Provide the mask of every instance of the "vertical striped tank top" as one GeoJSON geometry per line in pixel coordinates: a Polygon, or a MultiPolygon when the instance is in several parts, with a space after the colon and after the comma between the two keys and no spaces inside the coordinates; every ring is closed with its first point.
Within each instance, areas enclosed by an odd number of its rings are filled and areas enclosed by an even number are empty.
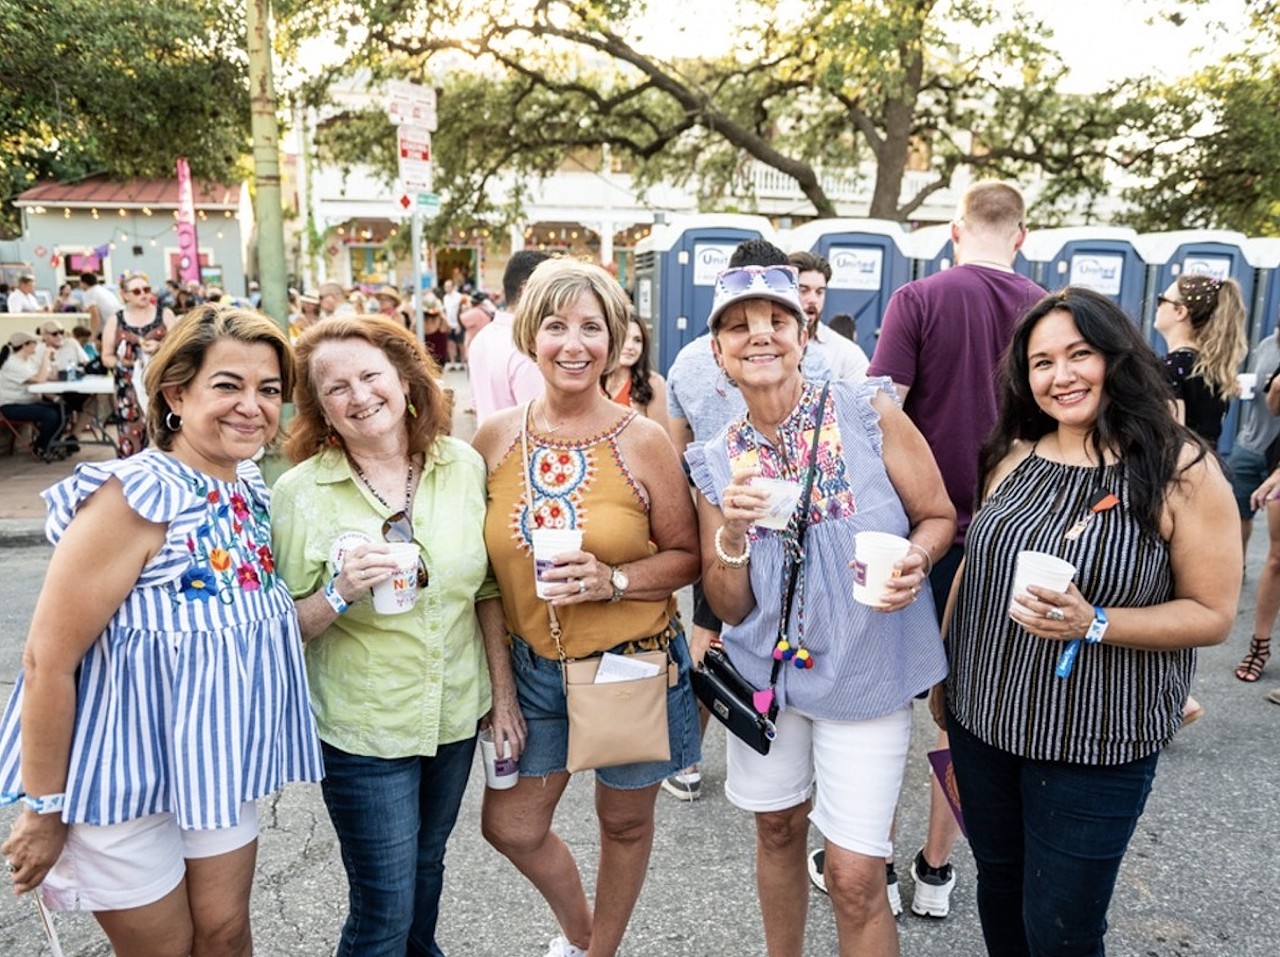
{"type": "Polygon", "coordinates": [[[1142,529],[1131,507],[1130,488],[1123,465],[1096,467],[1066,465],[1041,458],[1034,451],[1005,478],[978,511],[967,534],[965,570],[947,643],[951,671],[947,683],[949,708],[964,727],[992,746],[1032,759],[1103,765],[1125,763],[1157,751],[1175,734],[1194,670],[1194,650],[1152,651],[1102,644],[1084,645],[1070,677],[1056,678],[1055,665],[1064,644],[1034,637],[1007,615],[1017,552],[1028,549],[1052,553],[1076,566],[1075,584],[1090,603],[1105,607],[1142,607],[1172,600],[1173,582],[1167,543],[1142,529]],[[1065,533],[1090,512],[1090,502],[1102,488],[1117,495],[1120,504],[1093,517],[1078,538],[1069,541],[1065,533]]]}

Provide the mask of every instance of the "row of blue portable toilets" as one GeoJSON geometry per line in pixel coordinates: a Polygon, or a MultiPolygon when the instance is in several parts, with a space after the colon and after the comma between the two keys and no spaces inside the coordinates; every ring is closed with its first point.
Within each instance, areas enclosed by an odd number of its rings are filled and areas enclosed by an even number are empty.
{"type": "MultiPolygon", "coordinates": [[[[658,226],[636,247],[635,298],[637,310],[654,335],[656,365],[664,374],[683,345],[705,332],[715,278],[740,242],[761,237],[787,251],[808,250],[824,256],[832,266],[823,319],[845,312],[855,318],[859,344],[871,356],[889,298],[900,285],[951,267],[952,255],[949,224],[908,231],[896,222],[868,219],[821,219],[780,234],[765,217],[742,215],[683,216],[658,226]]],[[[1236,232],[1196,230],[1143,234],[1119,227],[1074,227],[1031,231],[1017,257],[1014,268],[1051,291],[1070,284],[1087,286],[1114,299],[1143,330],[1158,353],[1165,345],[1153,328],[1156,297],[1183,272],[1234,278],[1240,285],[1248,308],[1250,346],[1274,332],[1280,315],[1280,238],[1250,238],[1236,232]]],[[[1236,432],[1239,410],[1233,401],[1224,429],[1222,451],[1227,451],[1236,432]]]]}

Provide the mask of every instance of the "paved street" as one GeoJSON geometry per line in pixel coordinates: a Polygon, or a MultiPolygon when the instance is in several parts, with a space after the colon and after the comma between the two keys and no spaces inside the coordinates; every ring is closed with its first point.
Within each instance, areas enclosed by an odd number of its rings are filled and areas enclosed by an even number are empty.
{"type": "MultiPolygon", "coordinates": [[[[1280,851],[1280,709],[1263,699],[1280,682],[1280,658],[1257,686],[1243,685],[1230,674],[1248,641],[1253,584],[1266,536],[1259,531],[1250,553],[1250,574],[1238,624],[1229,644],[1203,653],[1195,693],[1207,707],[1207,717],[1178,736],[1161,761],[1153,796],[1135,835],[1112,906],[1109,953],[1126,957],[1276,957],[1280,952],[1276,889],[1280,851]]],[[[723,733],[715,726],[707,738],[703,800],[688,805],[660,795],[657,838],[647,882],[621,953],[627,957],[755,957],[764,953],[752,874],[753,836],[750,817],[733,809],[723,797],[723,733]]],[[[253,911],[257,953],[271,957],[324,957],[332,953],[345,908],[345,881],[336,843],[316,786],[295,786],[263,804],[261,843],[253,911]]],[[[449,851],[440,936],[449,957],[540,957],[556,928],[547,908],[512,867],[481,840],[477,821],[484,778],[477,766],[449,851]]],[[[0,548],[0,697],[7,698],[50,549],[4,537],[14,527],[15,505],[6,475],[18,463],[0,457],[0,548]]],[[[972,861],[963,843],[954,858],[960,876],[949,920],[929,921],[906,914],[899,921],[903,955],[964,956],[983,953],[976,915],[972,861]]],[[[917,708],[916,735],[901,810],[899,865],[905,902],[911,902],[908,862],[923,838],[928,792],[924,753],[933,743],[933,729],[924,708],[917,708]]],[[[593,882],[596,850],[590,777],[579,775],[561,806],[556,825],[579,857],[588,887],[593,882]]],[[[0,895],[0,956],[35,957],[48,954],[31,900],[0,895]]],[[[811,909],[806,954],[835,955],[835,936],[829,903],[806,885],[794,888],[797,906],[807,899],[811,909]]],[[[87,915],[58,915],[57,924],[67,957],[108,955],[105,939],[87,915]]],[[[15,811],[0,811],[0,831],[6,829],[15,811]]]]}

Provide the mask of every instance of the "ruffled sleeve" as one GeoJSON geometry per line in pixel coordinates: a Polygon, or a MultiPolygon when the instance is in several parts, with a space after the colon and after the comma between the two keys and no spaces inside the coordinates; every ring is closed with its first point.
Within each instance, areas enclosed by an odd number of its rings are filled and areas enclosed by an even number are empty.
{"type": "Polygon", "coordinates": [[[855,421],[868,437],[877,456],[883,458],[883,435],[880,424],[880,416],[872,404],[877,392],[885,392],[901,409],[901,402],[891,379],[877,375],[858,382],[842,381],[832,382],[832,393],[836,401],[838,421],[845,422],[855,421]]]}
{"type": "MultiPolygon", "coordinates": [[[[711,440],[703,443],[691,443],[685,450],[684,457],[689,469],[690,478],[699,491],[713,504],[719,507],[721,503],[721,492],[727,481],[718,480],[716,464],[708,453],[713,449],[723,449],[723,432],[711,440]]],[[[727,469],[727,455],[725,461],[727,469]]]]}
{"type": "Polygon", "coordinates": [[[193,561],[187,542],[205,518],[206,503],[181,476],[162,454],[151,452],[113,461],[81,463],[73,474],[41,493],[47,506],[46,535],[54,546],[58,543],[82,504],[114,476],[121,484],[126,502],[131,509],[148,521],[168,526],[164,545],[143,570],[138,585],[155,585],[178,577],[193,561]]]}

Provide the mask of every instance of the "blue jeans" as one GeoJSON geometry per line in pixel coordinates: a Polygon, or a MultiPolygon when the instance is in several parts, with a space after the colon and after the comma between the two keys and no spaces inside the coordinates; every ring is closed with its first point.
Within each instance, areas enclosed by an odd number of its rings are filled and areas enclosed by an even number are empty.
{"type": "Polygon", "coordinates": [[[1154,779],[1159,752],[1123,765],[1101,766],[1030,760],[988,745],[971,734],[948,713],[951,752],[966,826],[978,873],[977,902],[987,951],[993,957],[1103,957],[1106,916],[1122,858],[1143,810],[1154,779]]]}
{"type": "Polygon", "coordinates": [[[322,795],[338,838],[349,885],[349,909],[336,954],[340,957],[444,957],[435,937],[443,880],[446,843],[453,828],[470,775],[476,739],[439,746],[436,756],[388,759],[350,754],[323,744],[326,777],[322,781],[322,795]]]}
{"type": "Polygon", "coordinates": [[[48,402],[6,404],[0,408],[0,413],[7,419],[17,422],[33,422],[37,428],[37,436],[34,449],[39,452],[46,452],[62,426],[63,416],[59,406],[48,402]]]}

